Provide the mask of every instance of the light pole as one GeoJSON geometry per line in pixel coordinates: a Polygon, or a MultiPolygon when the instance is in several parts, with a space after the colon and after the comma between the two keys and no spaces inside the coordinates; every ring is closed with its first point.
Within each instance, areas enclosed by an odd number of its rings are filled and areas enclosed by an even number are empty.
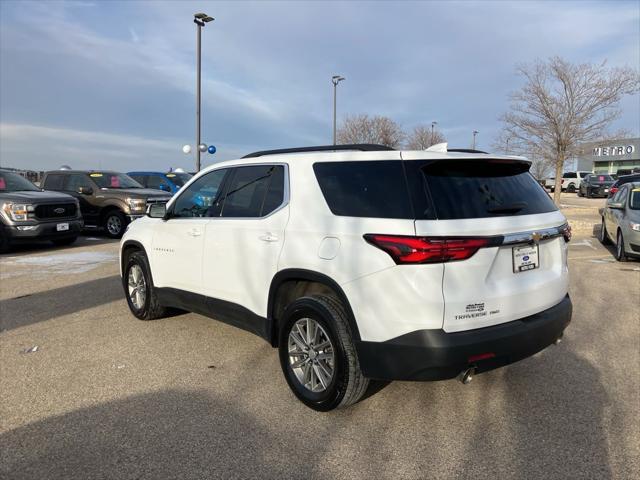
{"type": "Polygon", "coordinates": [[[432,121],[431,124],[431,137],[430,141],[431,147],[434,143],[434,128],[437,123],[436,121],[432,121]]]}
{"type": "Polygon", "coordinates": [[[472,150],[475,150],[476,146],[476,135],[480,132],[476,130],[474,130],[473,133],[473,137],[472,150]]]}
{"type": "Polygon", "coordinates": [[[333,145],[337,145],[336,126],[336,117],[337,87],[338,83],[346,79],[339,75],[334,75],[332,78],[333,88],[334,86],[333,105],[333,145]]]}
{"type": "Polygon", "coordinates": [[[509,136],[506,140],[506,155],[509,155],[509,146],[510,138],[509,136]]]}
{"type": "Polygon", "coordinates": [[[194,16],[194,22],[197,26],[197,44],[196,63],[197,67],[196,82],[196,153],[196,172],[200,171],[201,165],[201,151],[199,147],[201,144],[201,31],[205,24],[214,20],[215,19],[204,13],[196,13],[194,16]]]}

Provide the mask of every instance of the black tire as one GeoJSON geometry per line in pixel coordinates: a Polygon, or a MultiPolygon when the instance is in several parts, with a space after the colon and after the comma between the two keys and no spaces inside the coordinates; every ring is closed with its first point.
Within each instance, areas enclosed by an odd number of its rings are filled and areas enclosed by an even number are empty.
{"type": "Polygon", "coordinates": [[[577,196],[579,197],[583,197],[582,191],[580,187],[577,191],[577,196]]]}
{"type": "Polygon", "coordinates": [[[126,300],[130,309],[134,316],[141,320],[151,320],[164,317],[167,313],[167,309],[159,304],[157,293],[154,286],[147,258],[143,252],[138,251],[133,253],[127,258],[123,273],[122,282],[126,300]],[[141,306],[137,307],[133,302],[129,290],[129,276],[131,269],[137,266],[141,269],[145,284],[144,300],[141,306]]]}
{"type": "Polygon", "coordinates": [[[616,247],[615,257],[619,262],[623,262],[627,261],[627,256],[625,252],[624,245],[624,240],[623,235],[621,230],[618,230],[616,239],[616,243],[615,247],[616,247]]]}
{"type": "Polygon", "coordinates": [[[599,237],[600,242],[604,245],[607,245],[611,243],[610,239],[608,238],[604,217],[602,217],[601,222],[601,227],[599,237]]]}
{"type": "Polygon", "coordinates": [[[363,397],[369,385],[369,379],[364,377],[361,372],[346,312],[341,302],[331,297],[323,295],[314,295],[301,298],[288,305],[284,313],[279,335],[279,350],[281,366],[286,380],[296,397],[309,407],[318,411],[328,411],[337,408],[344,408],[357,402],[363,397]],[[334,371],[332,379],[324,391],[320,392],[313,392],[304,386],[297,377],[292,368],[288,349],[289,335],[297,321],[304,318],[309,318],[316,321],[326,332],[334,348],[334,371]]]}
{"type": "Polygon", "coordinates": [[[569,193],[575,193],[576,189],[575,185],[573,184],[569,184],[566,190],[569,193]]]}
{"type": "Polygon", "coordinates": [[[77,235],[75,236],[52,240],[52,243],[57,246],[65,246],[73,244],[77,240],[78,236],[77,235]]]}
{"type": "Polygon", "coordinates": [[[125,231],[128,223],[127,218],[121,211],[117,210],[113,210],[108,212],[104,215],[103,222],[103,227],[106,235],[111,238],[117,239],[121,238],[125,231]]]}

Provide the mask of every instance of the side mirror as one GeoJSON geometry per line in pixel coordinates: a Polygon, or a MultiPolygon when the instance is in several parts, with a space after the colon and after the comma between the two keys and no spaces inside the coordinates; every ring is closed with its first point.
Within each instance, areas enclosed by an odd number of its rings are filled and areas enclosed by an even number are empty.
{"type": "Polygon", "coordinates": [[[162,203],[155,203],[150,205],[147,212],[147,216],[151,218],[165,218],[167,212],[166,211],[166,204],[162,203]]]}
{"type": "Polygon", "coordinates": [[[89,187],[79,187],[78,192],[79,193],[85,195],[92,195],[93,193],[93,188],[89,187]]]}
{"type": "Polygon", "coordinates": [[[620,202],[613,202],[608,205],[610,207],[608,208],[622,210],[624,209],[624,204],[620,202]]]}

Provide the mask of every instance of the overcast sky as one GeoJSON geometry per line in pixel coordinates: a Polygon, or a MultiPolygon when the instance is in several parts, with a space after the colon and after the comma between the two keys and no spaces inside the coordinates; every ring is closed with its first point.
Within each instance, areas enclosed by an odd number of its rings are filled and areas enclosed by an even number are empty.
{"type": "MultiPolygon", "coordinates": [[[[452,146],[469,147],[473,130],[479,130],[478,147],[489,149],[500,128],[498,117],[508,107],[508,93],[522,84],[514,72],[515,64],[558,55],[575,62],[603,62],[613,66],[628,65],[640,70],[640,2],[636,1],[572,2],[305,2],[67,1],[17,2],[2,0],[0,4],[0,165],[21,168],[45,169],[67,164],[75,168],[147,169],[193,168],[193,157],[182,154],[181,145],[195,143],[195,12],[204,11],[217,19],[203,30],[203,142],[218,146],[217,154],[203,156],[203,164],[236,157],[255,150],[331,143],[332,129],[332,74],[346,76],[338,91],[338,117],[362,113],[388,115],[407,129],[436,120],[452,146]]],[[[640,136],[640,97],[634,96],[623,101],[624,113],[613,129],[625,128],[640,136]]]]}

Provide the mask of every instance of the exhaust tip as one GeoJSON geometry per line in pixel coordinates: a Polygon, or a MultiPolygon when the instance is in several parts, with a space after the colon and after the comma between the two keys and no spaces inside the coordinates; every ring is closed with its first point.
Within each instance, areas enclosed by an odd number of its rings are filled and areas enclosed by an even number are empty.
{"type": "Polygon", "coordinates": [[[476,371],[476,367],[472,367],[465,370],[459,375],[459,379],[462,384],[466,385],[470,383],[475,375],[476,371]]]}

